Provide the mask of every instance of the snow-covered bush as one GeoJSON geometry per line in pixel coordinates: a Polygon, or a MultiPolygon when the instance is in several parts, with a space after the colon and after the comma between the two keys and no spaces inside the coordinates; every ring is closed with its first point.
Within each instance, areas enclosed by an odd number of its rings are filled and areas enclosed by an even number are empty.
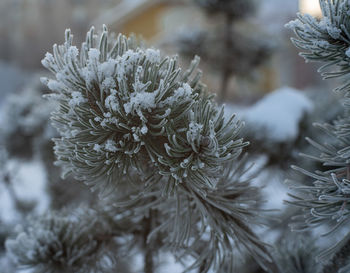
{"type": "MultiPolygon", "coordinates": [[[[58,105],[51,118],[60,135],[54,139],[57,164],[61,166],[65,176],[73,176],[98,192],[101,200],[93,200],[93,205],[73,210],[53,211],[41,216],[31,217],[18,233],[6,241],[7,252],[20,267],[26,267],[35,272],[109,272],[117,270],[128,272],[129,268],[120,269],[122,256],[143,253],[145,273],[157,272],[156,258],[160,251],[172,251],[178,261],[187,265],[187,269],[202,272],[246,272],[249,267],[255,272],[294,273],[298,272],[319,273],[345,273],[349,271],[349,190],[350,186],[349,149],[349,82],[337,89],[343,92],[344,116],[329,124],[318,125],[330,135],[332,142],[321,144],[308,138],[309,143],[321,152],[317,155],[311,155],[306,158],[323,163],[321,171],[307,171],[303,167],[293,167],[311,180],[308,185],[302,178],[303,187],[295,186],[288,203],[305,208],[295,220],[293,227],[307,232],[296,237],[288,235],[285,228],[295,211],[287,208],[280,223],[271,224],[270,233],[256,229],[256,224],[264,222],[260,188],[252,184],[247,157],[239,158],[246,144],[240,137],[241,122],[234,117],[225,117],[223,108],[219,108],[200,80],[201,72],[197,71],[198,57],[193,60],[188,70],[182,71],[177,64],[176,57],[163,57],[158,50],[144,48],[134,39],[121,35],[115,40],[109,36],[107,28],[103,27],[102,34],[96,35],[92,27],[79,51],[73,44],[71,32],[67,29],[65,44],[53,47],[53,54],[48,53],[42,63],[55,77],[41,79],[53,93],[47,96],[58,105]],[[324,224],[341,239],[334,247],[326,249],[319,257],[330,263],[325,266],[315,259],[322,241],[313,239],[312,229],[324,224]],[[257,231],[266,239],[273,242],[272,237],[283,238],[274,251],[259,239],[257,231]]],[[[315,19],[307,15],[299,15],[298,20],[290,24],[298,37],[294,42],[309,53],[303,53],[307,60],[325,61],[326,65],[321,69],[326,77],[347,76],[350,41],[349,0],[321,0],[324,18],[315,19]],[[336,73],[325,69],[339,68],[336,73]]],[[[294,132],[303,114],[311,109],[310,102],[298,96],[299,111],[292,132],[284,140],[298,138],[294,132]]],[[[257,104],[252,116],[263,116],[261,106],[257,104]]],[[[280,104],[277,113],[286,109],[280,104]]],[[[272,114],[270,119],[282,118],[272,114]]]]}
{"type": "Polygon", "coordinates": [[[119,264],[116,253],[118,250],[118,237],[121,237],[123,231],[120,227],[121,225],[126,229],[124,217],[115,218],[105,212],[84,208],[80,208],[72,212],[64,211],[59,213],[55,212],[49,212],[38,219],[31,218],[24,229],[20,231],[16,239],[10,239],[6,241],[6,246],[10,255],[14,258],[15,262],[25,268],[32,268],[34,272],[51,273],[71,272],[78,273],[88,273],[113,272],[117,269],[118,272],[129,272],[124,263],[119,264]],[[113,227],[118,227],[118,229],[110,229],[113,227]]]}
{"type": "Polygon", "coordinates": [[[161,58],[159,50],[139,48],[134,40],[120,35],[116,44],[109,49],[107,30],[105,28],[99,42],[90,30],[80,53],[76,47],[72,45],[72,37],[67,30],[65,44],[58,47],[54,45],[54,55],[48,53],[43,61],[44,66],[53,72],[57,79],[43,79],[50,89],[56,93],[52,97],[60,103],[59,110],[53,114],[52,119],[62,138],[55,139],[55,153],[66,174],[72,172],[76,177],[106,192],[118,187],[116,179],[125,175],[131,170],[139,170],[143,175],[152,174],[152,177],[162,179],[162,189],[168,195],[186,180],[188,188],[200,193],[203,188],[214,188],[222,170],[222,164],[236,158],[246,144],[240,139],[235,138],[242,124],[233,118],[225,122],[223,116],[223,109],[218,109],[212,99],[204,93],[204,89],[199,80],[200,72],[192,76],[198,63],[198,57],[194,60],[189,70],[182,73],[178,67],[175,58],[161,58]]]}
{"type": "MultiPolygon", "coordinates": [[[[54,139],[57,164],[63,167],[64,176],[70,174],[90,186],[92,190],[98,190],[101,198],[109,198],[115,206],[129,215],[136,225],[142,220],[143,229],[142,233],[130,230],[131,235],[143,238],[145,257],[145,272],[154,272],[153,260],[159,248],[171,249],[181,260],[189,256],[196,258],[190,268],[200,268],[200,272],[206,272],[212,268],[217,271],[224,269],[232,273],[237,255],[243,247],[265,268],[272,261],[266,247],[253,232],[251,226],[259,221],[261,212],[260,207],[259,188],[251,185],[244,174],[249,167],[244,159],[237,159],[246,143],[237,136],[243,124],[233,116],[227,120],[224,116],[224,109],[217,106],[200,80],[201,72],[196,70],[200,58],[195,58],[188,70],[182,71],[177,64],[176,57],[163,57],[158,50],[142,48],[135,39],[119,35],[116,41],[110,40],[106,26],[101,35],[95,35],[93,27],[87,34],[86,42],[82,44],[80,51],[72,43],[73,36],[67,29],[65,43],[59,46],[54,45],[52,54],[48,52],[42,64],[55,75],[54,79],[45,78],[41,80],[54,92],[49,98],[58,103],[58,108],[52,115],[53,124],[58,130],[60,137],[54,139]]],[[[40,237],[29,232],[8,243],[8,248],[20,264],[54,271],[72,265],[69,259],[60,259],[60,266],[48,259],[42,260],[27,253],[40,237]]],[[[74,229],[63,236],[68,241],[75,238],[74,229]]],[[[42,221],[47,222],[44,215],[42,220],[38,219],[37,225],[42,226],[42,221]]],[[[40,248],[45,248],[45,242],[40,241],[40,248]]],[[[52,228],[51,233],[61,232],[52,228]]],[[[50,225],[43,230],[51,229],[50,225]]]]}

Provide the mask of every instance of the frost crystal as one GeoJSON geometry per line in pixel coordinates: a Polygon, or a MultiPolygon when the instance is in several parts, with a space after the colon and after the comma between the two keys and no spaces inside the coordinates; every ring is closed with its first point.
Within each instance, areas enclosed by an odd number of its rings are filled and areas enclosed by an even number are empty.
{"type": "Polygon", "coordinates": [[[184,83],[183,86],[180,87],[174,91],[174,94],[162,102],[162,105],[166,105],[170,106],[179,100],[190,100],[191,98],[192,90],[188,83],[184,83]]]}
{"type": "Polygon", "coordinates": [[[64,85],[61,83],[55,80],[49,80],[47,83],[48,88],[51,90],[60,90],[64,88],[64,85]]]}
{"type": "Polygon", "coordinates": [[[118,110],[119,105],[118,103],[117,96],[116,98],[117,91],[113,89],[111,89],[111,93],[105,100],[105,106],[110,110],[114,111],[114,112],[118,110]]]}
{"type": "Polygon", "coordinates": [[[94,144],[93,150],[95,150],[97,152],[101,152],[101,145],[97,144],[94,144]]]}
{"type": "Polygon", "coordinates": [[[127,114],[129,114],[133,112],[138,114],[141,118],[142,114],[142,110],[146,110],[150,112],[152,109],[156,107],[155,98],[157,93],[153,92],[147,92],[143,91],[141,92],[135,92],[131,94],[130,101],[124,104],[124,109],[127,114]]]}
{"type": "Polygon", "coordinates": [[[76,91],[75,91],[71,93],[72,98],[69,102],[69,107],[70,105],[73,109],[76,106],[81,104],[87,102],[87,99],[84,98],[80,92],[76,91]]]}
{"type": "Polygon", "coordinates": [[[160,56],[160,52],[159,50],[151,49],[146,49],[145,56],[146,54],[146,60],[152,63],[159,63],[161,60],[160,56]]]}
{"type": "Polygon", "coordinates": [[[146,125],[143,125],[141,129],[142,130],[140,130],[143,135],[147,134],[148,130],[148,129],[146,125]]]}
{"type": "Polygon", "coordinates": [[[192,122],[189,124],[189,128],[188,135],[191,140],[194,141],[199,137],[201,136],[201,133],[203,129],[203,126],[204,125],[192,122]]]}
{"type": "Polygon", "coordinates": [[[110,140],[110,139],[105,143],[105,147],[106,151],[114,152],[118,151],[117,150],[116,144],[114,140],[110,140]]]}

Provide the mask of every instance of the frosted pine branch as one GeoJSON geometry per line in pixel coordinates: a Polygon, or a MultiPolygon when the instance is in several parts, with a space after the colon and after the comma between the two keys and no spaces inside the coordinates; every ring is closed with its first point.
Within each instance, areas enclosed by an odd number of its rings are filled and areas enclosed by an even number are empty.
{"type": "MultiPolygon", "coordinates": [[[[292,167],[314,181],[311,185],[303,186],[293,186],[293,191],[290,195],[292,199],[288,203],[304,208],[293,228],[299,230],[307,230],[317,226],[326,224],[330,226],[329,230],[325,235],[334,233],[339,229],[348,225],[350,218],[349,190],[350,186],[350,154],[349,99],[350,83],[346,78],[349,74],[350,58],[349,54],[350,40],[350,19],[349,14],[350,2],[343,0],[320,0],[323,16],[321,20],[311,16],[298,14],[298,19],[286,25],[293,29],[297,37],[292,39],[296,46],[306,51],[300,54],[308,61],[317,61],[326,63],[319,70],[325,78],[344,77],[347,82],[335,90],[343,91],[344,116],[334,121],[330,124],[315,124],[329,136],[328,143],[320,143],[307,138],[308,143],[317,150],[318,155],[303,155],[308,159],[321,162],[324,170],[308,171],[300,167],[292,167]]],[[[327,258],[333,255],[338,250],[334,247],[327,251],[327,258]]]]}
{"type": "Polygon", "coordinates": [[[137,170],[142,174],[148,170],[161,175],[165,193],[169,195],[180,183],[186,183],[197,190],[214,188],[222,170],[222,164],[237,157],[245,143],[236,137],[242,123],[234,119],[224,122],[223,109],[219,111],[212,99],[205,94],[204,87],[199,80],[200,72],[195,72],[199,59],[193,61],[189,70],[181,72],[174,57],[161,58],[159,50],[139,48],[134,40],[121,35],[112,47],[108,41],[108,33],[105,27],[103,33],[98,39],[92,28],[88,33],[86,42],[82,45],[81,53],[72,43],[72,35],[67,30],[65,45],[54,46],[54,55],[48,53],[43,61],[44,66],[54,73],[57,79],[42,79],[55,94],[52,98],[60,103],[59,110],[52,115],[54,124],[61,134],[61,138],[55,140],[55,151],[58,161],[66,173],[73,173],[77,178],[86,182],[93,188],[107,193],[118,187],[117,181],[131,170],[137,170]]]}
{"type": "Polygon", "coordinates": [[[27,226],[19,233],[15,239],[8,239],[6,242],[6,247],[10,256],[20,268],[28,268],[33,270],[38,273],[56,273],[63,272],[86,273],[111,272],[119,266],[117,262],[119,252],[117,238],[122,235],[122,229],[117,230],[112,226],[120,226],[124,219],[122,218],[117,221],[110,215],[89,209],[80,208],[71,213],[67,211],[61,212],[51,212],[38,218],[31,217],[27,226]]]}
{"type": "MultiPolygon", "coordinates": [[[[334,121],[333,124],[315,124],[330,136],[332,140],[331,144],[326,143],[322,144],[307,138],[309,143],[317,149],[319,153],[318,156],[305,156],[313,160],[321,161],[328,171],[322,171],[310,172],[296,166],[295,169],[314,179],[313,186],[296,187],[296,190],[303,194],[300,196],[290,195],[295,199],[292,203],[307,209],[306,227],[318,225],[327,222],[333,222],[334,227],[339,227],[341,223],[345,223],[349,218],[349,209],[347,189],[350,177],[349,164],[350,155],[348,151],[350,144],[349,118],[346,112],[344,117],[334,121]]],[[[324,17],[320,20],[307,15],[298,15],[298,19],[288,24],[295,32],[299,39],[293,39],[293,42],[299,47],[308,51],[302,54],[307,60],[316,61],[321,61],[326,63],[321,69],[322,72],[327,67],[336,65],[340,69],[338,73],[328,72],[323,72],[325,76],[339,76],[348,75],[349,58],[346,54],[346,49],[350,46],[350,42],[347,29],[349,21],[348,15],[349,1],[332,1],[322,0],[321,5],[324,17]]],[[[340,88],[347,93],[349,88],[345,85],[340,88]]],[[[346,94],[343,100],[347,106],[348,95],[346,94]]],[[[298,228],[306,228],[303,225],[298,228]]]]}
{"type": "Polygon", "coordinates": [[[219,269],[234,262],[233,253],[243,245],[263,267],[271,261],[266,245],[259,240],[250,227],[258,222],[260,210],[257,200],[258,189],[250,185],[250,181],[241,181],[239,176],[246,168],[245,162],[237,159],[246,143],[238,135],[243,124],[233,116],[229,119],[224,118],[224,109],[217,106],[200,80],[201,72],[197,70],[199,58],[193,60],[188,70],[183,71],[178,67],[176,57],[162,57],[158,50],[142,48],[135,39],[119,35],[116,41],[109,41],[108,31],[105,26],[100,36],[95,35],[93,27],[87,34],[86,42],[82,44],[80,52],[73,44],[71,32],[66,30],[66,42],[62,45],[53,47],[53,55],[48,52],[42,64],[54,74],[55,78],[42,80],[54,93],[48,96],[59,104],[58,110],[52,114],[52,121],[62,137],[54,139],[58,165],[62,166],[65,175],[71,174],[91,187],[100,191],[100,196],[110,196],[117,207],[138,216],[157,215],[147,241],[162,239],[163,247],[170,248],[182,257],[193,256],[198,260],[192,267],[201,267],[206,272],[213,267],[219,269]],[[203,243],[207,245],[206,249],[201,248],[203,243]]]}
{"type": "MultiPolygon", "coordinates": [[[[343,0],[320,0],[323,16],[320,20],[307,14],[298,14],[297,19],[285,25],[294,31],[297,37],[292,39],[293,43],[299,48],[306,51],[299,54],[308,61],[324,62],[325,63],[318,71],[326,78],[331,78],[349,75],[350,53],[350,16],[349,12],[350,6],[350,2],[343,0]],[[333,71],[335,67],[338,71],[333,71]]],[[[346,81],[344,85],[336,89],[348,93],[350,82],[346,81]]]]}

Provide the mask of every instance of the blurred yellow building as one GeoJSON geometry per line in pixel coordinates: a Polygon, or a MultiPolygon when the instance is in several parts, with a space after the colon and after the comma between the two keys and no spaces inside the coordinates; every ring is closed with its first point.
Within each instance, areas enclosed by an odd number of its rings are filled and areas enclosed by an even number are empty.
{"type": "Polygon", "coordinates": [[[172,0],[121,0],[114,8],[107,10],[99,16],[93,21],[93,25],[100,25],[105,24],[113,31],[117,33],[122,33],[128,35],[132,33],[141,36],[152,45],[157,44],[173,35],[177,32],[189,28],[187,27],[195,28],[202,27],[206,24],[205,15],[197,8],[188,4],[190,1],[172,0]]]}

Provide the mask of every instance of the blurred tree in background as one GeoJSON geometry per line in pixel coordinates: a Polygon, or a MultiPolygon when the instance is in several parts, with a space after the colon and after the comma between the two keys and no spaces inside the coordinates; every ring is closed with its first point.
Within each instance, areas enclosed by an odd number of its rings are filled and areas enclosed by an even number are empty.
{"type": "Polygon", "coordinates": [[[218,88],[218,99],[222,102],[226,100],[230,89],[230,81],[233,76],[249,76],[253,69],[265,62],[271,55],[275,45],[266,37],[262,33],[259,35],[256,30],[249,29],[249,27],[244,29],[237,27],[241,22],[254,15],[258,4],[256,0],[194,0],[194,3],[204,10],[209,17],[214,17],[217,22],[215,27],[210,28],[206,30],[197,30],[186,32],[178,37],[179,52],[189,57],[195,55],[199,55],[208,64],[211,69],[220,75],[220,85],[218,88]]]}

